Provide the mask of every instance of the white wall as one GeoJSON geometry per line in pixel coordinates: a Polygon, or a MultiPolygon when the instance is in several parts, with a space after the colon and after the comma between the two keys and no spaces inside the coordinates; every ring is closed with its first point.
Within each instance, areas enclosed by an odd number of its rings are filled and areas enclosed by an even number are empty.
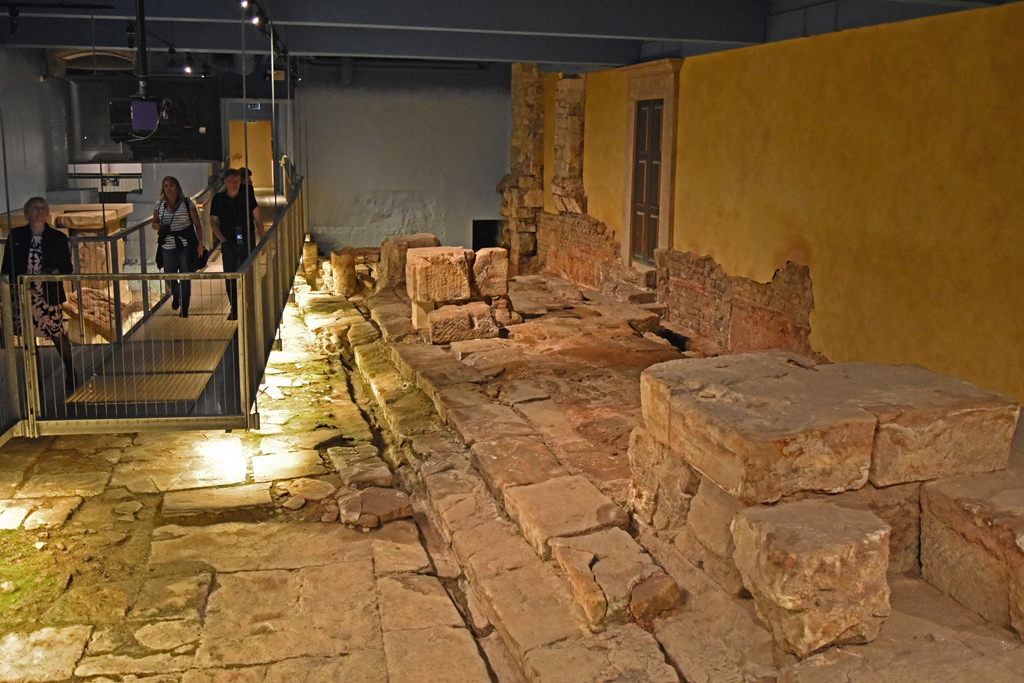
{"type": "Polygon", "coordinates": [[[3,118],[3,134],[6,153],[6,178],[4,166],[0,163],[0,213],[7,211],[7,198],[9,194],[11,211],[20,219],[23,203],[33,196],[45,196],[47,191],[67,187],[67,154],[65,84],[61,79],[50,78],[44,82],[39,77],[46,72],[45,52],[38,50],[0,48],[0,112],[3,118]]]}
{"type": "Polygon", "coordinates": [[[508,89],[370,89],[325,85],[299,88],[297,107],[299,149],[305,153],[300,160],[300,171],[306,174],[309,228],[323,251],[348,246],[379,246],[387,236],[431,231],[446,245],[471,246],[473,219],[500,219],[500,198],[494,188],[509,169],[510,110],[508,89]]]}

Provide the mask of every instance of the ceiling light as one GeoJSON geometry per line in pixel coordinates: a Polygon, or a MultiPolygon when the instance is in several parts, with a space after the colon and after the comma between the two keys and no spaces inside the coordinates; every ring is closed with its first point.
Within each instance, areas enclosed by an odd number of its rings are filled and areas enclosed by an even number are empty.
{"type": "Polygon", "coordinates": [[[184,73],[188,74],[192,74],[194,70],[194,64],[195,66],[194,57],[190,54],[188,54],[185,60],[184,73]]]}

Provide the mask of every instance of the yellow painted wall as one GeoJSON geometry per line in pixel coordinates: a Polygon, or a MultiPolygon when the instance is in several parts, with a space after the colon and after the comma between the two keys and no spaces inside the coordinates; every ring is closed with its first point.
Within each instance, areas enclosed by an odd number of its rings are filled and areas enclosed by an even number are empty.
{"type": "Polygon", "coordinates": [[[248,165],[245,160],[246,135],[242,120],[231,120],[229,124],[230,138],[229,144],[230,154],[230,164],[232,168],[248,167],[253,172],[253,186],[259,188],[272,188],[274,184],[273,166],[274,162],[272,144],[272,126],[270,121],[247,121],[248,165]]]}
{"type": "Polygon", "coordinates": [[[631,160],[626,158],[629,135],[627,130],[628,112],[628,82],[623,74],[613,71],[587,74],[584,125],[584,162],[583,166],[584,186],[588,203],[588,214],[605,223],[613,232],[616,239],[620,239],[624,204],[630,200],[625,196],[627,179],[631,169],[631,160]]]}
{"type": "Polygon", "coordinates": [[[554,150],[556,111],[556,89],[561,73],[549,73],[544,75],[544,107],[543,118],[544,140],[543,180],[544,188],[544,208],[546,212],[557,213],[551,189],[554,175],[554,150]]]}
{"type": "Polygon", "coordinates": [[[815,296],[811,343],[832,360],[919,364],[1024,399],[1024,4],[1012,4],[691,58],[682,65],[674,236],[677,249],[712,255],[730,273],[765,281],[788,258],[809,264],[815,296]]]}

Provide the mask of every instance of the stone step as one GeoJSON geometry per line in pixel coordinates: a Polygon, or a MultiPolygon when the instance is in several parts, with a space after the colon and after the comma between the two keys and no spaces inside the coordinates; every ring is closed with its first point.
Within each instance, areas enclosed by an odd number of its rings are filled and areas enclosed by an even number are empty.
{"type": "Polygon", "coordinates": [[[275,506],[270,491],[271,483],[267,483],[208,489],[198,489],[179,491],[169,491],[164,495],[160,513],[163,520],[167,523],[181,525],[207,525],[228,522],[253,522],[267,520],[274,514],[275,506]]]}
{"type": "MultiPolygon", "coordinates": [[[[435,414],[428,420],[433,426],[407,439],[407,459],[420,478],[431,517],[456,556],[482,606],[527,678],[532,681],[592,681],[604,676],[650,681],[678,681],[678,675],[665,660],[653,638],[633,623],[616,624],[600,635],[590,634],[591,616],[582,615],[567,577],[541,558],[550,552],[549,541],[559,534],[575,534],[626,525],[629,516],[582,477],[567,477],[554,457],[546,458],[535,429],[507,406],[495,404],[470,381],[435,390],[438,413],[447,419],[463,443],[446,438],[443,425],[435,414]],[[499,503],[488,488],[504,492],[531,533],[533,547],[524,538],[523,532],[503,514],[499,503]],[[584,503],[560,514],[552,503],[571,493],[584,503]]],[[[654,577],[653,563],[634,562],[623,569],[616,558],[607,558],[598,573],[588,579],[581,569],[576,583],[609,590],[616,619],[620,617],[636,592],[635,609],[645,620],[679,601],[678,587],[643,580],[654,577]]],[[[357,365],[373,389],[388,425],[401,420],[387,415],[402,408],[391,396],[403,379],[381,348],[359,348],[356,354],[357,365]]],[[[408,374],[421,362],[416,384],[443,360],[435,351],[407,348],[393,352],[408,374]]],[[[428,401],[427,395],[405,380],[404,391],[428,401]]],[[[575,595],[594,595],[581,589],[575,595]]],[[[571,549],[585,556],[587,549],[571,549]]]]}
{"type": "Polygon", "coordinates": [[[959,476],[925,484],[922,489],[921,556],[923,578],[960,603],[998,626],[1011,628],[1024,639],[1024,494],[1024,472],[1013,469],[997,473],[959,476]]]}

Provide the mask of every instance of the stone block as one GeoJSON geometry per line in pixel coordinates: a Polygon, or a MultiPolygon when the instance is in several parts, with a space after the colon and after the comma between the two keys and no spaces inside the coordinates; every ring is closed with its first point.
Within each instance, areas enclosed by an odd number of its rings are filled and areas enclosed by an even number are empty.
{"type": "Polygon", "coordinates": [[[611,528],[576,537],[552,539],[550,543],[553,552],[569,578],[574,593],[588,615],[592,627],[596,628],[606,623],[627,621],[629,605],[633,588],[660,571],[649,555],[634,541],[627,532],[619,528],[611,528]],[[600,590],[601,600],[594,600],[593,586],[600,590]]]}
{"type": "Polygon", "coordinates": [[[567,683],[623,682],[666,683],[677,683],[680,679],[672,665],[668,663],[655,638],[634,624],[615,625],[602,633],[571,638],[538,647],[527,653],[523,667],[528,681],[567,683]]]}
{"type": "Polygon", "coordinates": [[[921,503],[920,499],[921,483],[911,483],[879,488],[869,483],[861,489],[835,494],[802,493],[787,497],[786,501],[805,499],[825,500],[833,504],[870,510],[891,527],[889,543],[889,575],[920,573],[921,503]]]}
{"type": "Polygon", "coordinates": [[[731,527],[734,517],[748,506],[726,492],[705,476],[701,480],[697,493],[691,502],[687,522],[689,537],[686,542],[699,544],[699,548],[691,545],[690,552],[696,554],[706,574],[730,594],[739,595],[743,590],[743,583],[733,557],[735,548],[732,536],[731,527]]]}
{"type": "Polygon", "coordinates": [[[333,275],[333,286],[332,290],[334,294],[347,297],[353,296],[358,290],[358,283],[356,273],[356,263],[355,252],[350,248],[346,247],[338,251],[332,251],[331,260],[333,275]]]}
{"type": "Polygon", "coordinates": [[[673,609],[682,602],[683,596],[678,584],[664,572],[659,570],[635,586],[630,595],[629,612],[640,625],[650,628],[654,619],[673,609]]]}
{"type": "Polygon", "coordinates": [[[643,521],[657,530],[680,528],[686,525],[692,497],[696,494],[701,477],[683,459],[673,456],[669,448],[651,436],[650,432],[643,427],[637,427],[631,432],[628,453],[630,468],[629,504],[634,513],[643,521]]]}
{"type": "Polygon", "coordinates": [[[409,248],[424,248],[440,246],[440,242],[435,235],[428,233],[420,233],[416,234],[396,236],[387,239],[382,243],[376,288],[377,291],[402,285],[405,283],[406,273],[406,256],[409,248]]]}
{"type": "Polygon", "coordinates": [[[552,479],[541,483],[511,488],[505,491],[506,510],[511,518],[517,522],[524,536],[542,558],[547,558],[550,552],[549,541],[554,537],[575,536],[611,527],[625,528],[629,521],[629,515],[582,476],[571,476],[552,479]]]}
{"type": "Polygon", "coordinates": [[[921,496],[922,511],[921,570],[924,579],[968,608],[999,626],[1011,628],[1024,639],[1024,537],[1024,473],[1017,469],[998,473],[959,476],[924,484],[921,496]]]}
{"type": "Polygon", "coordinates": [[[449,423],[464,443],[470,446],[478,442],[513,436],[535,436],[537,431],[510,408],[500,405],[488,404],[462,408],[452,408],[448,410],[449,423]]]}
{"type": "Polygon", "coordinates": [[[567,476],[567,473],[541,439],[528,436],[511,436],[500,439],[475,443],[471,449],[473,463],[483,476],[492,490],[500,496],[508,487],[540,483],[556,477],[567,476]]]}
{"type": "Polygon", "coordinates": [[[472,268],[474,288],[481,297],[495,297],[507,295],[508,290],[508,280],[509,262],[507,249],[502,248],[485,248],[476,252],[472,268]]]}
{"type": "Polygon", "coordinates": [[[771,502],[800,490],[840,491],[862,487],[867,479],[876,422],[872,414],[829,395],[827,386],[811,386],[814,362],[782,351],[713,358],[673,361],[645,370],[647,388],[640,397],[652,405],[644,406],[645,422],[651,428],[647,417],[668,422],[652,432],[660,440],[667,434],[671,449],[725,490],[746,503],[771,502]]]}
{"type": "Polygon", "coordinates": [[[430,247],[409,249],[406,262],[406,286],[410,299],[415,302],[453,303],[468,301],[472,295],[470,276],[471,263],[473,251],[459,247],[430,247]]]}
{"type": "Polygon", "coordinates": [[[771,628],[775,641],[781,648],[802,658],[814,651],[832,644],[869,642],[877,636],[885,617],[890,613],[887,574],[889,527],[874,514],[817,501],[799,501],[768,507],[753,507],[739,513],[733,524],[734,558],[761,617],[771,628]]]}
{"type": "Polygon", "coordinates": [[[427,316],[431,344],[447,344],[452,342],[476,339],[495,338],[499,336],[499,330],[490,306],[482,302],[475,302],[462,306],[447,305],[431,312],[427,316]]]}
{"type": "Polygon", "coordinates": [[[928,480],[960,474],[991,472],[1005,468],[1009,459],[1011,443],[1019,415],[1019,405],[1009,397],[979,388],[964,381],[914,366],[891,366],[863,363],[821,365],[817,369],[817,382],[824,386],[842,385],[858,406],[876,416],[878,425],[871,465],[870,481],[878,486],[928,480]]]}
{"type": "Polygon", "coordinates": [[[435,302],[425,302],[413,300],[411,303],[411,318],[413,326],[416,330],[429,330],[428,314],[436,308],[435,302]]]}
{"type": "Polygon", "coordinates": [[[708,359],[676,361],[645,370],[641,388],[645,421],[652,434],[725,489],[748,503],[769,502],[799,491],[838,492],[862,487],[869,473],[873,484],[884,486],[962,473],[991,471],[1005,466],[1020,407],[1008,398],[920,368],[857,363],[815,366],[813,361],[783,352],[764,352],[708,359]]]}

